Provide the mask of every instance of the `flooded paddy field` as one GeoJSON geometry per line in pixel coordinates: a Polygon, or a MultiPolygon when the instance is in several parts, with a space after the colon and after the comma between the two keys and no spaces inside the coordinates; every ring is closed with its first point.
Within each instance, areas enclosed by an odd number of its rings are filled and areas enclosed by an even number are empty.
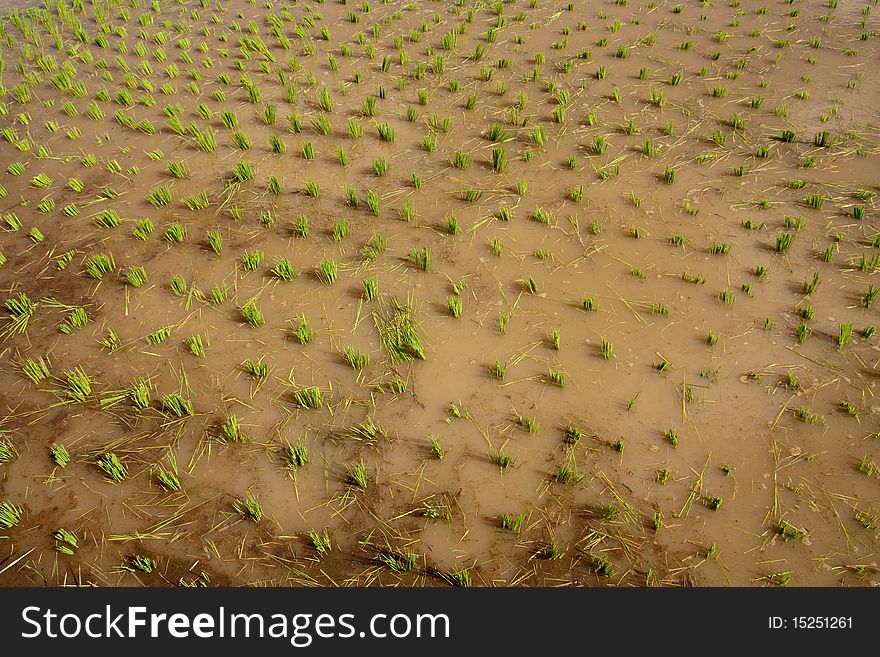
{"type": "Polygon", "coordinates": [[[878,184],[878,8],[862,0],[715,1],[293,2],[99,0],[4,9],[0,50],[0,585],[509,586],[868,586],[880,583],[880,359],[878,184]]]}

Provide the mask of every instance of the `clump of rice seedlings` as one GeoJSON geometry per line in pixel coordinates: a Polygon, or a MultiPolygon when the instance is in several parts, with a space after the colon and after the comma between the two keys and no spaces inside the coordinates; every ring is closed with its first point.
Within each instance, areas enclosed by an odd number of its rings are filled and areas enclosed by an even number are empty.
{"type": "Polygon", "coordinates": [[[389,167],[388,163],[385,159],[380,157],[375,160],[373,164],[373,169],[377,177],[381,177],[387,175],[389,171],[389,167]]]}
{"type": "Polygon", "coordinates": [[[283,281],[290,282],[296,280],[298,273],[293,267],[292,263],[289,260],[282,258],[275,260],[275,265],[271,271],[276,278],[283,281]]]}
{"type": "Polygon", "coordinates": [[[431,266],[430,251],[428,247],[423,247],[419,249],[413,249],[411,253],[411,260],[416,268],[423,271],[429,271],[431,266]]]}
{"type": "Polygon", "coordinates": [[[262,522],[263,514],[262,507],[257,499],[252,493],[248,493],[244,499],[235,499],[233,506],[236,512],[240,514],[243,518],[251,520],[256,523],[262,522]]]}
{"type": "Polygon", "coordinates": [[[194,409],[191,401],[176,393],[171,393],[164,396],[162,400],[163,410],[168,413],[177,418],[184,418],[194,415],[194,409]]]}
{"type": "Polygon", "coordinates": [[[846,400],[841,400],[840,403],[841,408],[848,413],[851,417],[858,418],[859,414],[859,409],[850,402],[846,400]]]}
{"type": "Polygon", "coordinates": [[[447,215],[447,233],[451,235],[456,235],[460,233],[461,229],[457,218],[454,212],[447,215]]]}
{"type": "Polygon", "coordinates": [[[429,436],[430,446],[430,450],[433,455],[439,460],[443,460],[445,455],[445,451],[441,445],[436,435],[429,436]]]}
{"type": "Polygon", "coordinates": [[[599,310],[599,304],[596,300],[591,297],[583,298],[582,305],[585,311],[591,312],[595,312],[599,310]]]}
{"type": "Polygon", "coordinates": [[[823,206],[826,199],[824,195],[820,191],[815,193],[807,193],[805,200],[806,204],[813,209],[819,210],[823,206]]]}
{"type": "Polygon", "coordinates": [[[108,330],[107,335],[102,339],[99,342],[104,348],[111,352],[113,352],[121,346],[121,341],[117,333],[112,328],[108,330]]]}
{"type": "Polygon", "coordinates": [[[170,337],[171,332],[171,328],[167,326],[158,329],[145,337],[145,341],[150,345],[156,345],[160,344],[170,337]]]}
{"type": "Polygon", "coordinates": [[[565,371],[560,369],[556,369],[551,366],[548,371],[547,380],[553,385],[555,385],[561,388],[565,386],[567,380],[567,376],[565,371]]]}
{"type": "Polygon", "coordinates": [[[2,335],[14,335],[24,333],[27,329],[30,319],[37,310],[38,304],[30,299],[26,293],[22,292],[16,297],[9,298],[4,302],[4,306],[10,315],[9,322],[9,326],[3,330],[2,335]]]}
{"type": "Polygon", "coordinates": [[[141,555],[126,556],[126,562],[123,568],[132,572],[137,571],[149,574],[157,567],[156,561],[150,557],[148,557],[141,555]]]}
{"type": "Polygon", "coordinates": [[[245,160],[237,162],[232,171],[232,179],[237,183],[243,183],[247,181],[253,180],[254,176],[253,170],[249,162],[245,160]]]}
{"type": "Polygon", "coordinates": [[[0,525],[5,529],[10,529],[15,527],[20,523],[23,512],[23,508],[7,500],[1,503],[0,504],[0,525]]]}
{"type": "Polygon", "coordinates": [[[802,421],[808,424],[815,424],[821,419],[819,415],[811,412],[810,410],[803,406],[802,406],[795,412],[795,416],[802,421]]]}
{"type": "Polygon", "coordinates": [[[832,141],[829,131],[822,131],[816,133],[814,137],[814,145],[817,147],[828,147],[831,145],[832,141]]]}
{"type": "Polygon", "coordinates": [[[489,453],[489,461],[503,470],[514,465],[513,457],[498,450],[492,449],[489,453]]]}
{"type": "Polygon", "coordinates": [[[579,471],[573,460],[573,458],[569,457],[560,469],[555,478],[558,483],[565,485],[575,485],[581,482],[586,476],[586,471],[579,471]]]}
{"type": "Polygon", "coordinates": [[[261,357],[258,361],[254,361],[249,357],[242,364],[243,369],[256,379],[261,382],[267,379],[271,371],[270,367],[261,357]]]}
{"type": "Polygon", "coordinates": [[[731,244],[727,243],[712,243],[709,250],[710,254],[714,255],[718,255],[727,254],[732,246],[731,244]]]}
{"type": "Polygon", "coordinates": [[[378,123],[376,127],[381,141],[393,143],[395,139],[395,130],[386,122],[378,123]]]}
{"type": "Polygon", "coordinates": [[[26,377],[36,384],[48,378],[50,374],[47,361],[41,356],[36,361],[29,356],[24,362],[21,368],[26,377]]]}
{"type": "Polygon", "coordinates": [[[186,238],[186,229],[180,224],[176,222],[170,225],[164,234],[164,238],[169,242],[173,244],[179,244],[184,242],[186,238]]]}
{"type": "Polygon", "coordinates": [[[170,287],[173,293],[177,296],[182,296],[187,293],[188,287],[186,281],[182,277],[178,275],[172,276],[170,287]]]}
{"type": "Polygon", "coordinates": [[[293,332],[295,338],[303,345],[310,343],[314,337],[314,332],[310,324],[304,314],[299,317],[296,327],[293,332]]]}
{"type": "Polygon", "coordinates": [[[531,275],[529,278],[523,281],[526,291],[532,294],[539,294],[540,289],[537,283],[531,275]]]}
{"type": "Polygon", "coordinates": [[[867,289],[865,293],[861,296],[861,303],[864,308],[869,309],[872,307],[877,297],[880,292],[880,288],[876,288],[873,284],[870,284],[867,289]]]}
{"type": "Polygon", "coordinates": [[[120,483],[126,479],[128,472],[126,467],[116,454],[112,452],[108,452],[97,459],[96,464],[102,470],[109,481],[113,483],[120,483]]]}
{"type": "Polygon", "coordinates": [[[269,139],[269,144],[271,149],[275,154],[280,155],[284,154],[286,150],[286,146],[283,140],[279,136],[275,135],[271,135],[269,139]]]}
{"type": "Polygon", "coordinates": [[[298,405],[304,408],[319,409],[323,406],[324,401],[324,397],[322,389],[316,386],[307,386],[298,389],[293,393],[294,399],[298,405]]]}
{"type": "Polygon", "coordinates": [[[733,305],[735,298],[735,294],[726,287],[721,290],[718,297],[719,301],[727,305],[733,305]]]}
{"type": "Polygon", "coordinates": [[[803,290],[805,295],[810,295],[814,294],[819,285],[820,279],[818,272],[814,272],[812,279],[808,281],[804,281],[803,286],[803,290]]]}
{"type": "Polygon", "coordinates": [[[365,463],[362,458],[359,462],[349,469],[348,478],[349,483],[362,489],[362,490],[366,490],[368,483],[368,478],[365,463]]]}
{"type": "Polygon", "coordinates": [[[228,414],[221,427],[222,439],[227,442],[243,442],[245,438],[238,419],[235,414],[228,414]]]}
{"type": "MultiPolygon", "coordinates": [[[[150,380],[141,377],[135,380],[124,394],[135,408],[141,410],[148,408],[151,402],[152,384],[150,380]]],[[[117,398],[111,398],[107,400],[102,400],[102,403],[109,403],[117,398]]]]}
{"type": "Polygon", "coordinates": [[[111,253],[99,253],[91,256],[85,263],[85,271],[94,279],[101,280],[105,274],[112,272],[115,268],[115,262],[111,253]]]}
{"type": "Polygon", "coordinates": [[[0,438],[0,464],[4,464],[10,462],[15,457],[15,453],[13,449],[12,443],[8,440],[4,438],[0,438]]]}
{"type": "Polygon", "coordinates": [[[265,323],[265,319],[263,313],[257,306],[255,298],[251,298],[242,305],[239,310],[241,316],[246,323],[253,327],[261,326],[265,323]]]}
{"type": "Polygon", "coordinates": [[[209,230],[206,235],[207,242],[213,252],[218,255],[221,254],[223,247],[223,242],[221,233],[217,230],[209,230]]]}
{"type": "Polygon", "coordinates": [[[298,439],[294,446],[287,442],[284,454],[284,460],[285,466],[290,473],[295,473],[299,469],[309,463],[308,451],[305,445],[298,439]]]}
{"type": "Polygon", "coordinates": [[[853,333],[853,323],[840,323],[837,341],[838,348],[841,349],[845,346],[850,343],[853,333]]]}
{"type": "Polygon", "coordinates": [[[170,204],[172,200],[172,195],[170,187],[163,185],[159,187],[151,190],[147,194],[147,199],[153,206],[158,208],[166,206],[170,204]]]}
{"type": "Polygon", "coordinates": [[[320,198],[320,189],[318,183],[313,179],[310,178],[306,180],[305,191],[307,195],[313,198],[320,198]]]}
{"type": "Polygon", "coordinates": [[[307,534],[314,548],[319,556],[323,556],[332,550],[332,544],[327,529],[324,529],[323,534],[319,534],[314,530],[310,530],[307,534]]]}
{"type": "Polygon", "coordinates": [[[61,527],[52,534],[53,538],[57,541],[56,548],[57,551],[64,554],[73,555],[79,545],[77,536],[73,533],[61,527]]]}
{"type": "Polygon", "coordinates": [[[261,250],[255,250],[251,252],[245,251],[240,256],[242,268],[247,272],[252,272],[258,269],[264,261],[265,255],[261,250]]]}
{"type": "Polygon", "coordinates": [[[874,477],[880,475],[880,468],[874,459],[867,454],[864,454],[858,466],[859,471],[870,477],[874,477]]]}
{"type": "Polygon", "coordinates": [[[205,347],[201,335],[195,334],[188,339],[186,344],[192,354],[198,357],[205,357],[206,355],[205,347]]]}
{"type": "Polygon", "coordinates": [[[605,338],[602,338],[601,347],[601,352],[603,359],[610,360],[613,356],[613,347],[612,343],[605,338]]]}
{"type": "Polygon", "coordinates": [[[448,297],[447,302],[448,307],[453,317],[460,318],[462,313],[463,307],[462,301],[461,297],[457,295],[448,297]]]}
{"type": "Polygon", "coordinates": [[[75,402],[83,402],[91,395],[91,379],[81,366],[77,366],[70,370],[65,371],[67,386],[66,392],[69,399],[75,402]]]}
{"type": "Polygon", "coordinates": [[[344,220],[335,221],[331,231],[331,239],[336,243],[340,243],[348,236],[350,225],[348,221],[344,220]]]}
{"type": "Polygon", "coordinates": [[[150,235],[154,232],[155,228],[153,221],[149,217],[137,223],[132,229],[132,235],[141,242],[147,241],[150,235]]]}
{"type": "Polygon", "coordinates": [[[775,250],[779,253],[785,253],[790,250],[795,238],[795,233],[783,233],[777,236],[775,250]]]}
{"type": "Polygon", "coordinates": [[[207,209],[210,205],[210,201],[207,192],[203,190],[197,194],[188,195],[182,199],[182,203],[190,210],[193,211],[207,209]]]}
{"type": "Polygon", "coordinates": [[[138,288],[148,283],[148,276],[146,270],[141,266],[131,266],[126,275],[127,282],[134,288],[138,288]]]}
{"type": "Polygon", "coordinates": [[[169,464],[167,468],[161,464],[157,465],[154,471],[156,475],[157,482],[169,492],[180,491],[182,487],[180,481],[176,459],[173,454],[169,452],[168,459],[169,464]]]}
{"type": "Polygon", "coordinates": [[[340,351],[340,354],[345,361],[352,369],[359,370],[363,370],[369,365],[370,359],[369,354],[362,352],[355,348],[351,347],[347,347],[340,351]]]}
{"type": "Polygon", "coordinates": [[[395,300],[393,311],[382,305],[373,315],[375,324],[380,336],[381,343],[388,353],[392,365],[401,362],[409,362],[414,358],[425,360],[425,352],[422,341],[417,332],[414,317],[417,308],[413,302],[405,305],[395,300]]]}
{"type": "Polygon", "coordinates": [[[90,321],[87,313],[83,307],[77,307],[73,309],[64,322],[61,323],[58,327],[61,332],[67,334],[72,334],[75,330],[83,327],[90,321]]]}
{"type": "Polygon", "coordinates": [[[320,264],[316,271],[316,274],[319,280],[326,285],[330,285],[334,284],[337,278],[338,269],[338,265],[335,260],[329,259],[325,259],[320,264]]]}
{"type": "Polygon", "coordinates": [[[167,161],[167,169],[170,174],[175,178],[182,179],[188,177],[189,173],[186,166],[184,162],[167,161]]]}
{"type": "Polygon", "coordinates": [[[667,165],[663,175],[663,179],[666,184],[673,184],[675,180],[676,173],[675,169],[667,165]]]}

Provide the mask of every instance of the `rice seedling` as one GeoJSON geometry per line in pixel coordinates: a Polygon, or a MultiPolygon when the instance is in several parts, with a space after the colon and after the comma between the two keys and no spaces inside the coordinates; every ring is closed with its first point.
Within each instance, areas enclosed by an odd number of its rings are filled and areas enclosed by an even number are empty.
{"type": "Polygon", "coordinates": [[[815,424],[821,419],[819,415],[813,413],[803,406],[802,406],[795,412],[795,416],[802,421],[808,424],[815,424]]]}
{"type": "Polygon", "coordinates": [[[349,483],[363,490],[366,490],[368,485],[368,477],[366,472],[366,468],[363,458],[359,462],[349,469],[348,478],[349,483]]]}
{"type": "Polygon", "coordinates": [[[552,384],[557,386],[561,388],[565,386],[567,379],[567,373],[563,370],[550,367],[548,371],[547,380],[552,384]]]}
{"type": "Polygon", "coordinates": [[[840,323],[837,340],[838,349],[841,349],[851,342],[853,332],[853,323],[840,323]]]}
{"type": "Polygon", "coordinates": [[[111,253],[100,253],[95,254],[88,258],[85,264],[85,271],[94,279],[101,280],[105,274],[109,273],[115,270],[115,262],[111,253]]]}
{"type": "Polygon", "coordinates": [[[172,196],[171,189],[166,185],[162,185],[149,191],[146,198],[151,205],[158,208],[166,206],[170,204],[172,200],[172,196]]]}
{"type": "Polygon", "coordinates": [[[779,253],[785,253],[790,250],[795,238],[795,234],[791,233],[783,233],[777,236],[775,250],[779,253]]]}
{"type": "Polygon", "coordinates": [[[103,471],[108,481],[112,483],[121,483],[127,478],[128,472],[126,467],[116,454],[112,452],[108,452],[99,457],[96,462],[99,469],[103,471]]]}
{"type": "Polygon", "coordinates": [[[293,393],[294,399],[298,405],[304,408],[318,409],[322,408],[324,401],[323,391],[318,386],[308,386],[298,389],[293,393]]]}
{"type": "Polygon", "coordinates": [[[73,555],[75,551],[79,546],[78,537],[73,533],[61,527],[52,534],[53,538],[57,541],[56,548],[57,551],[64,554],[73,555]]]}
{"type": "Polygon", "coordinates": [[[261,326],[266,322],[263,314],[256,304],[256,298],[251,298],[242,305],[239,309],[240,314],[243,320],[250,326],[255,327],[261,326]]]}
{"type": "Polygon", "coordinates": [[[243,183],[254,179],[254,175],[253,170],[249,162],[245,160],[241,160],[235,165],[232,171],[232,180],[238,183],[243,183]]]}
{"type": "Polygon", "coordinates": [[[252,493],[248,493],[244,499],[236,499],[233,504],[235,511],[245,519],[251,520],[255,523],[260,523],[263,517],[263,511],[259,502],[252,493]]]}
{"type": "Polygon", "coordinates": [[[869,309],[872,307],[877,297],[880,292],[880,288],[876,288],[873,284],[870,284],[865,292],[861,298],[861,304],[864,308],[869,309]]]}
{"type": "Polygon", "coordinates": [[[306,180],[305,191],[307,195],[313,198],[320,198],[320,189],[318,183],[310,178],[306,180]]]}
{"type": "Polygon", "coordinates": [[[320,264],[316,271],[316,274],[319,280],[326,285],[332,285],[337,280],[338,266],[335,260],[329,259],[325,259],[320,264]]]}
{"type": "Polygon", "coordinates": [[[803,290],[805,295],[810,295],[814,294],[819,285],[820,279],[818,272],[814,272],[813,277],[808,281],[804,281],[803,286],[803,290]]]}
{"type": "Polygon", "coordinates": [[[514,465],[514,461],[511,456],[502,452],[493,449],[489,453],[489,459],[492,464],[496,465],[503,470],[514,465]]]}
{"type": "Polygon", "coordinates": [[[320,557],[328,553],[332,550],[332,544],[327,529],[323,529],[323,534],[318,534],[318,532],[314,530],[310,530],[307,534],[314,548],[320,557]]]}
{"type": "Polygon", "coordinates": [[[184,242],[186,238],[186,229],[180,224],[176,222],[170,225],[166,230],[163,237],[170,243],[175,244],[180,244],[184,242]]]}
{"type": "Polygon", "coordinates": [[[0,525],[5,529],[10,529],[15,527],[20,523],[23,512],[23,508],[7,500],[1,503],[0,504],[0,525]]]}
{"type": "Polygon", "coordinates": [[[358,370],[363,370],[369,365],[370,359],[369,354],[362,352],[355,348],[351,347],[346,347],[339,352],[345,362],[353,369],[358,370]]]}
{"type": "Polygon", "coordinates": [[[241,426],[237,417],[235,414],[228,414],[220,428],[221,430],[221,436],[224,441],[236,443],[245,441],[245,437],[242,431],[241,426]]]}
{"type": "Polygon", "coordinates": [[[287,441],[284,456],[284,460],[285,466],[291,473],[295,473],[299,469],[303,467],[309,463],[308,449],[298,440],[293,446],[287,441]]]}
{"type": "Polygon", "coordinates": [[[605,338],[602,338],[601,347],[601,353],[604,360],[610,360],[613,356],[613,347],[612,343],[605,338]]]}

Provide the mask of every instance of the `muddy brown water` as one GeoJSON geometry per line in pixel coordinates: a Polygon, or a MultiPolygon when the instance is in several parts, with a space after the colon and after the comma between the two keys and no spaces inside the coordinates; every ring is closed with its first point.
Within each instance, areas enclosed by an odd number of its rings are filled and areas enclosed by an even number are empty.
{"type": "Polygon", "coordinates": [[[4,21],[1,212],[16,214],[22,228],[0,233],[2,299],[25,294],[38,304],[24,333],[7,334],[0,348],[1,429],[14,457],[0,466],[0,497],[23,510],[18,525],[0,531],[0,584],[441,585],[466,570],[473,585],[877,585],[879,536],[878,337],[863,332],[880,320],[864,294],[876,283],[878,154],[876,10],[866,2],[654,3],[562,3],[271,3],[100,3],[73,10],[90,42],[82,45],[54,8],[24,36],[10,20],[4,21]],[[395,300],[412,303],[426,358],[392,365],[373,320],[395,300]],[[163,107],[179,106],[181,123],[215,130],[218,147],[208,154],[170,128],[163,107]],[[141,376],[153,384],[149,409],[105,402],[141,376]],[[79,365],[90,376],[91,393],[83,403],[68,400],[66,372],[79,365]],[[299,408],[292,393],[306,384],[322,387],[326,403],[318,410],[299,408]],[[95,462],[110,451],[128,467],[123,483],[110,483],[95,462]],[[69,61],[85,95],[57,91],[50,79],[69,61]],[[325,85],[333,98],[328,136],[317,131],[318,90],[325,85]],[[160,401],[171,392],[191,400],[195,415],[176,420],[160,401]],[[84,271],[95,253],[112,253],[116,269],[98,281],[84,271]],[[308,449],[309,463],[293,473],[284,466],[284,448],[299,441],[308,449]],[[23,375],[22,362],[41,357],[48,361],[50,376],[36,385],[23,375]],[[252,146],[242,152],[219,115],[232,110],[252,146]],[[67,335],[58,328],[74,307],[84,307],[90,322],[67,335]],[[257,524],[234,509],[249,493],[259,500],[264,516],[257,524]],[[266,324],[250,328],[237,309],[255,297],[266,324]],[[61,527],[78,535],[74,555],[60,553],[52,534],[61,527]],[[339,353],[350,346],[370,355],[368,367],[355,372],[339,353]],[[248,357],[271,365],[269,378],[259,384],[241,366],[248,357]],[[175,459],[182,490],[167,491],[156,478],[175,459]],[[270,273],[278,257],[288,259],[300,275],[286,283],[270,273]],[[308,318],[316,337],[304,346],[291,333],[300,315],[308,318]],[[325,258],[338,262],[338,279],[327,286],[314,273],[325,258]],[[116,111],[156,126],[151,136],[117,123],[116,111]],[[371,420],[388,436],[359,441],[350,430],[371,420]],[[221,426],[230,414],[239,419],[243,441],[224,441],[221,426]],[[387,249],[371,261],[361,255],[374,232],[387,240],[387,249]],[[227,185],[238,160],[251,162],[254,180],[227,185]],[[163,184],[171,188],[171,204],[154,208],[146,194],[163,184]],[[125,283],[130,266],[144,266],[150,281],[137,289],[125,283]],[[257,271],[244,272],[240,254],[260,250],[266,257],[257,271]],[[48,451],[53,443],[66,445],[72,462],[57,468],[48,451]],[[205,190],[211,206],[191,212],[181,200],[205,190]],[[240,49],[244,35],[261,39],[271,56],[240,49]],[[333,549],[320,555],[308,535],[326,530],[333,549]],[[100,228],[94,215],[115,208],[122,224],[100,228]],[[367,489],[352,485],[348,472],[363,459],[367,489]],[[429,248],[431,269],[414,268],[411,252],[429,248]],[[509,160],[503,172],[492,170],[492,149],[500,146],[509,160]],[[149,217],[156,230],[143,242],[131,228],[149,217]],[[376,276],[380,298],[365,300],[362,280],[376,276]],[[241,75],[258,84],[261,102],[249,103],[241,75]],[[137,554],[157,563],[149,573],[127,567],[137,554]],[[388,555],[413,554],[411,568],[391,568],[388,555]],[[380,141],[375,126],[385,121],[396,131],[393,143],[380,141]],[[163,238],[173,222],[186,228],[183,244],[163,238]],[[560,89],[568,92],[564,124],[554,120],[560,89]],[[186,341],[197,334],[206,346],[205,358],[191,354],[186,341]],[[498,145],[485,136],[494,122],[510,137],[498,145]],[[128,71],[133,108],[117,103],[128,71]],[[170,287],[174,275],[198,293],[179,296],[170,287]],[[449,166],[456,149],[470,155],[466,170],[449,166]],[[145,336],[171,326],[167,341],[149,346],[145,336]],[[187,178],[173,179],[166,162],[185,162],[187,178]],[[207,246],[209,229],[223,235],[221,255],[207,246]],[[501,528],[504,514],[524,517],[516,532],[501,528]],[[334,242],[332,228],[341,219],[350,224],[347,237],[334,242]],[[381,198],[378,216],[364,205],[368,189],[381,198]],[[121,343],[112,353],[100,343],[112,328],[121,343]],[[279,20],[288,48],[271,33],[270,13],[279,20]],[[308,216],[308,237],[293,231],[297,214],[308,216]],[[791,250],[776,252],[777,236],[793,234],[791,250]],[[451,120],[448,132],[429,126],[430,115],[451,120]],[[211,302],[212,286],[228,286],[224,303],[211,302]],[[840,347],[839,325],[852,323],[852,339],[840,347]],[[101,119],[86,115],[102,89],[101,119]],[[263,121],[265,103],[278,109],[274,126],[263,121]],[[458,295],[464,311],[453,318],[447,300],[458,295]],[[15,99],[25,71],[31,98],[15,99]],[[348,119],[361,123],[362,138],[348,136],[348,119]],[[52,179],[46,190],[30,182],[40,172],[52,179]],[[269,194],[268,176],[281,180],[282,194],[269,194]],[[381,156],[389,174],[377,178],[372,165],[381,156]],[[359,192],[359,208],[345,202],[349,186],[359,192]],[[304,193],[307,178],[318,183],[318,199],[304,193]],[[375,117],[362,116],[369,97],[377,99],[375,117]],[[273,135],[287,146],[279,156],[268,145],[273,135]],[[550,370],[565,372],[563,387],[548,380],[550,370]],[[443,36],[457,29],[454,47],[444,51],[443,36]],[[817,192],[825,198],[819,210],[804,201],[817,192]],[[72,261],[61,270],[55,258],[71,250],[72,261]],[[75,176],[85,184],[80,193],[65,186],[75,176]],[[120,194],[109,201],[97,197],[108,186],[120,194]],[[313,142],[314,160],[302,157],[304,143],[313,142]],[[303,128],[292,132],[287,116],[296,114],[303,128]],[[60,51],[46,28],[59,27],[60,51]],[[489,454],[511,457],[503,469],[489,454]],[[448,234],[450,212],[461,232],[448,234]],[[566,464],[575,481],[559,482],[566,464]],[[831,146],[813,144],[827,130],[831,146]],[[94,40],[105,24],[106,47],[94,40]],[[815,271],[820,284],[804,293],[815,271]]]}

